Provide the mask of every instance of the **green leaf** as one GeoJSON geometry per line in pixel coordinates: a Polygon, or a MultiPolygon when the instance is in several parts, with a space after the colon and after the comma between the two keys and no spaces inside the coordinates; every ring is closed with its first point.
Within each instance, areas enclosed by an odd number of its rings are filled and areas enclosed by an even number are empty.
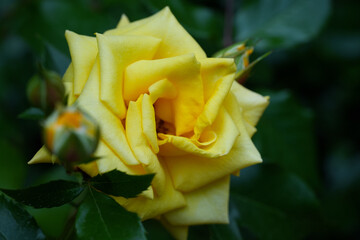
{"type": "MultiPolygon", "coordinates": [[[[7,138],[3,137],[5,138],[0,138],[0,151],[3,155],[3,157],[0,157],[0,172],[0,188],[18,188],[22,186],[25,180],[27,173],[28,168],[25,163],[25,159],[23,155],[24,153],[11,141],[7,138]]],[[[12,126],[6,125],[2,125],[4,130],[8,128],[12,126]]],[[[1,120],[0,124],[2,124],[1,120]]]]}
{"type": "Polygon", "coordinates": [[[19,114],[19,118],[25,119],[36,120],[40,120],[44,119],[45,115],[45,114],[41,109],[33,107],[31,107],[24,111],[23,113],[19,114]]]}
{"type": "Polygon", "coordinates": [[[126,173],[115,170],[103,174],[95,176],[94,178],[90,179],[90,184],[95,188],[107,194],[115,196],[121,196],[127,198],[135,197],[150,186],[152,180],[155,174],[139,175],[127,175],[126,173]]]}
{"type": "Polygon", "coordinates": [[[273,164],[262,164],[242,170],[241,177],[232,179],[231,195],[234,199],[236,203],[236,208],[238,212],[237,219],[241,227],[245,228],[261,239],[302,239],[317,227],[321,221],[320,212],[320,204],[314,193],[308,185],[301,179],[297,176],[273,164]]]}
{"type": "Polygon", "coordinates": [[[140,219],[136,214],[127,211],[113,199],[89,187],[87,196],[79,208],[76,220],[76,231],[79,239],[96,239],[103,240],[122,239],[131,240],[145,239],[145,232],[140,219]]]}
{"type": "Polygon", "coordinates": [[[276,48],[286,48],[308,41],[318,33],[330,12],[330,0],[259,0],[253,1],[249,4],[243,4],[236,14],[236,40],[240,40],[250,38],[259,38],[258,48],[269,50],[276,48]]]}
{"type": "Polygon", "coordinates": [[[43,40],[44,48],[45,48],[44,53],[44,63],[48,68],[53,70],[62,75],[64,74],[70,63],[70,59],[64,54],[57,49],[51,44],[45,40],[43,40]]]}
{"type": "MultiPolygon", "coordinates": [[[[37,208],[27,207],[26,209],[35,219],[39,226],[47,237],[49,239],[66,239],[61,238],[61,234],[67,226],[67,222],[69,221],[69,217],[72,215],[75,210],[74,206],[80,201],[85,194],[84,190],[82,194],[71,202],[72,203],[65,204],[59,207],[47,208],[37,208]]],[[[36,175],[36,178],[33,185],[37,185],[51,181],[57,180],[61,180],[74,181],[74,182],[81,181],[74,174],[72,175],[67,174],[65,170],[62,166],[55,164],[57,165],[47,165],[48,167],[42,172],[36,172],[32,171],[32,173],[36,175]]],[[[36,168],[45,166],[33,165],[36,168]]]]}
{"type": "Polygon", "coordinates": [[[280,210],[257,201],[248,198],[240,195],[232,194],[232,197],[237,206],[239,213],[238,224],[243,228],[248,230],[257,237],[254,239],[271,240],[284,240],[293,239],[291,240],[301,239],[302,236],[297,235],[298,233],[296,223],[284,212],[280,210]]]}
{"type": "Polygon", "coordinates": [[[254,137],[254,141],[262,156],[264,162],[277,164],[289,171],[294,173],[302,179],[309,185],[315,189],[319,189],[319,179],[317,167],[316,150],[313,121],[313,112],[309,109],[303,107],[292,97],[291,93],[287,91],[281,91],[279,92],[270,92],[270,104],[262,117],[258,127],[258,131],[254,137]]]}
{"type": "Polygon", "coordinates": [[[4,195],[0,194],[0,239],[4,240],[23,239],[21,240],[45,239],[45,238],[42,232],[38,227],[35,221],[32,216],[28,213],[18,204],[12,201],[7,199],[4,195]]]}
{"type": "Polygon", "coordinates": [[[21,203],[36,208],[47,208],[60,206],[69,202],[76,198],[84,189],[84,187],[78,183],[69,181],[61,180],[56,180],[58,181],[53,181],[43,184],[36,186],[18,190],[0,189],[0,190],[12,198],[21,203]]]}
{"type": "Polygon", "coordinates": [[[285,170],[274,164],[265,164],[254,166],[248,169],[242,170],[242,177],[232,179],[232,191],[255,200],[277,208],[287,212],[292,212],[292,214],[302,214],[306,212],[314,212],[319,208],[320,204],[313,191],[303,180],[294,174],[285,170]]]}

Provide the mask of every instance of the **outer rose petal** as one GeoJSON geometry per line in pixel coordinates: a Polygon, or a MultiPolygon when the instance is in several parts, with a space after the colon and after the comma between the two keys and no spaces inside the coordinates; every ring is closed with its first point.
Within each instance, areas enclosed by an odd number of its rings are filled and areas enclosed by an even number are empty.
{"type": "Polygon", "coordinates": [[[96,56],[98,51],[97,47],[97,43],[95,38],[76,34],[76,33],[66,30],[65,34],[69,47],[72,63],[74,74],[73,85],[74,83],[73,93],[78,96],[81,92],[90,74],[91,69],[95,61],[96,56]]]}
{"type": "MultiPolygon", "coordinates": [[[[146,59],[152,59],[158,48],[161,40],[153,37],[145,36],[140,37],[136,36],[108,36],[97,34],[97,38],[99,47],[100,71],[100,99],[110,108],[113,113],[122,119],[124,119],[126,115],[126,108],[123,97],[124,73],[127,66],[139,60],[146,59]]],[[[125,93],[126,95],[126,88],[125,93]]]]}
{"type": "Polygon", "coordinates": [[[160,220],[164,227],[173,235],[175,239],[180,240],[186,240],[188,235],[188,226],[176,226],[171,224],[163,217],[161,217],[160,220]]]}
{"type": "MultiPolygon", "coordinates": [[[[51,155],[44,145],[34,156],[28,163],[29,164],[48,163],[53,163],[57,162],[56,157],[51,155]]],[[[78,166],[81,169],[85,172],[90,176],[95,176],[98,174],[98,170],[96,162],[92,162],[88,164],[82,164],[78,166]]]]}
{"type": "Polygon", "coordinates": [[[165,188],[163,194],[158,196],[153,199],[149,199],[144,197],[140,197],[127,199],[120,197],[113,197],[116,201],[130,211],[135,212],[144,220],[154,218],[172,210],[185,206],[186,202],[184,197],[181,192],[174,189],[171,178],[168,171],[166,167],[161,159],[159,159],[161,165],[165,172],[165,188]]]}
{"type": "Polygon", "coordinates": [[[54,163],[56,162],[56,158],[52,156],[50,152],[47,150],[45,146],[42,146],[39,150],[28,163],[29,164],[47,163],[54,163]]]}
{"type": "Polygon", "coordinates": [[[77,97],[78,96],[74,95],[73,76],[74,76],[73,67],[72,63],[71,63],[65,73],[63,77],[63,82],[65,89],[65,94],[67,97],[67,105],[71,105],[76,101],[77,97]]]}
{"type": "Polygon", "coordinates": [[[166,7],[161,11],[154,15],[144,19],[133,22],[130,24],[108,31],[104,34],[113,35],[131,35],[152,36],[163,40],[160,47],[158,52],[156,54],[155,59],[165,58],[170,57],[182,55],[190,53],[194,53],[197,59],[201,59],[206,57],[206,55],[202,49],[194,39],[187,33],[185,29],[181,26],[173,15],[168,7],[166,7]]]}
{"type": "MultiPolygon", "coordinates": [[[[100,159],[96,161],[98,167],[99,173],[105,173],[115,169],[126,173],[132,175],[139,175],[146,174],[146,172],[144,168],[140,165],[127,165],[121,161],[121,159],[117,157],[111,149],[102,141],[100,141],[97,149],[94,155],[100,157],[100,159]]],[[[154,195],[152,186],[151,185],[148,189],[140,194],[142,196],[152,199],[154,198],[154,195]]]]}
{"type": "Polygon", "coordinates": [[[241,85],[236,82],[234,82],[232,86],[231,91],[235,97],[240,107],[242,108],[243,112],[244,120],[252,126],[255,126],[269,103],[269,99],[268,97],[264,97],[259,94],[247,89],[241,85]]]}
{"type": "Polygon", "coordinates": [[[91,73],[82,93],[77,100],[77,104],[83,109],[95,118],[98,122],[100,126],[101,132],[101,136],[103,140],[115,153],[119,158],[123,159],[126,164],[131,165],[135,165],[139,164],[139,162],[132,153],[125,135],[125,131],[122,124],[121,120],[114,115],[99,99],[100,75],[100,67],[99,60],[97,60],[94,65],[91,73]]]}
{"type": "Polygon", "coordinates": [[[121,18],[116,28],[120,28],[129,24],[130,22],[128,18],[125,14],[122,14],[121,18]]]}
{"type": "Polygon", "coordinates": [[[175,225],[192,225],[199,224],[222,223],[229,223],[228,214],[229,191],[230,181],[230,175],[229,175],[219,180],[194,191],[185,194],[185,197],[187,205],[185,207],[166,213],[165,217],[170,224],[175,225]]]}

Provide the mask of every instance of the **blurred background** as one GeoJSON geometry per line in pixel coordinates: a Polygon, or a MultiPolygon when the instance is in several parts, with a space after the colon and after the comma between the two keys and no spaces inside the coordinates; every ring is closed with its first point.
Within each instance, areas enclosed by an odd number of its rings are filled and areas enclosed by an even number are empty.
{"type": "MultiPolygon", "coordinates": [[[[41,128],[36,121],[20,119],[18,115],[29,107],[26,95],[26,84],[36,70],[36,63],[39,59],[45,61],[48,68],[63,74],[71,60],[64,36],[66,28],[80,34],[91,35],[115,27],[122,13],[126,13],[131,21],[146,17],[168,5],[181,24],[200,44],[209,56],[228,44],[247,39],[256,39],[257,43],[252,59],[268,51],[273,51],[271,55],[254,67],[244,86],[271,97],[271,102],[258,126],[258,131],[253,138],[265,162],[241,171],[241,177],[232,179],[230,210],[231,224],[227,226],[215,225],[192,227],[189,239],[360,239],[360,233],[360,113],[360,1],[300,0],[198,0],[192,1],[168,0],[0,0],[0,188],[19,188],[55,179],[68,178],[63,170],[53,166],[30,166],[26,164],[41,146],[41,128]]],[[[50,240],[59,238],[64,228],[71,207],[66,205],[58,208],[36,210],[28,208],[50,240]]],[[[172,239],[155,221],[147,221],[145,226],[149,233],[149,239],[172,239]]]]}

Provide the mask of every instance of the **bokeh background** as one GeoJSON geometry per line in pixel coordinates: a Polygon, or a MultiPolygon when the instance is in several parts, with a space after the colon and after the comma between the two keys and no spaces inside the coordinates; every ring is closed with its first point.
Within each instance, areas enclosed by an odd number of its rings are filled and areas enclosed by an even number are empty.
{"type": "MultiPolygon", "coordinates": [[[[200,44],[210,56],[217,50],[233,42],[248,39],[256,40],[257,44],[253,58],[271,50],[272,54],[256,66],[244,85],[249,88],[271,97],[271,102],[259,124],[254,140],[264,159],[264,163],[241,171],[241,177],[232,179],[230,210],[231,225],[227,226],[216,225],[192,227],[189,239],[360,239],[360,233],[360,113],[360,1],[300,0],[198,0],[194,1],[168,0],[0,0],[0,188],[19,188],[61,178],[68,178],[63,170],[55,166],[27,166],[27,162],[41,146],[41,126],[35,121],[21,119],[17,116],[29,107],[26,95],[26,85],[31,76],[35,74],[37,61],[44,61],[49,68],[63,74],[70,60],[64,33],[66,29],[88,35],[115,27],[122,13],[126,13],[131,21],[146,17],[168,5],[180,22],[200,44]]],[[[60,238],[71,207],[66,205],[58,208],[36,210],[28,208],[50,240],[60,238]]],[[[145,226],[149,233],[149,239],[172,239],[155,221],[146,221],[145,226]]]]}

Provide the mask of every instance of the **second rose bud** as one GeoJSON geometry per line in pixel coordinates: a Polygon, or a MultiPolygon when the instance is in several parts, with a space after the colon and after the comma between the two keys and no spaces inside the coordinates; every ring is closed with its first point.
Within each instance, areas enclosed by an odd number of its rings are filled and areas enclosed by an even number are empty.
{"type": "Polygon", "coordinates": [[[74,167],[79,164],[85,163],[91,161],[99,140],[99,127],[95,120],[87,114],[75,107],[68,107],[66,108],[58,109],[48,117],[44,124],[44,139],[45,145],[49,151],[57,157],[62,165],[69,171],[73,171],[74,167]]]}

